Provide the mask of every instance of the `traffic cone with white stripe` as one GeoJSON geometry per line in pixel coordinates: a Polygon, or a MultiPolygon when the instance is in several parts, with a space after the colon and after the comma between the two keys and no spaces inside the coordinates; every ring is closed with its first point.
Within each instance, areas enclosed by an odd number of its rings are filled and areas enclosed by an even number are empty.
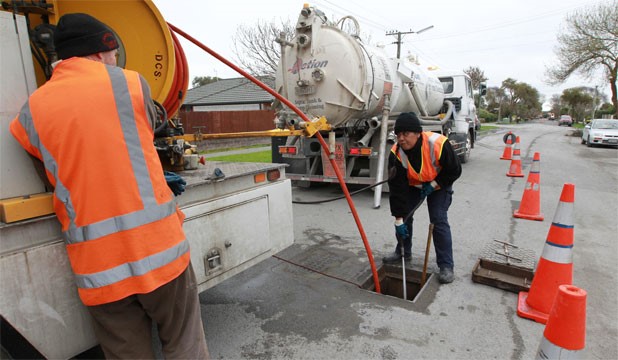
{"type": "Polygon", "coordinates": [[[521,317],[528,318],[544,324],[547,322],[549,312],[560,285],[572,285],[573,270],[572,258],[573,240],[573,228],[574,184],[566,183],[563,188],[559,203],[547,236],[546,241],[531,284],[529,292],[519,292],[517,314],[521,317]]]}
{"type": "Polygon", "coordinates": [[[575,286],[569,285],[561,285],[552,306],[544,333],[536,355],[536,360],[547,359],[574,359],[579,358],[579,352],[583,350],[585,346],[586,312],[586,299],[587,295],[586,291],[575,286]]]}
{"type": "Polygon", "coordinates": [[[514,135],[511,131],[505,135],[505,144],[506,144],[502,155],[499,159],[506,160],[512,160],[512,151],[513,143],[511,139],[514,135]]]}
{"type": "Polygon", "coordinates": [[[520,218],[531,220],[544,221],[544,216],[540,212],[540,152],[535,152],[531,168],[528,176],[527,181],[520,205],[519,209],[514,212],[513,217],[520,218]]]}
{"type": "Polygon", "coordinates": [[[522,177],[525,175],[522,173],[521,166],[521,161],[519,145],[520,140],[519,136],[517,136],[515,142],[515,144],[513,152],[512,159],[509,170],[506,175],[510,177],[522,177]]]}

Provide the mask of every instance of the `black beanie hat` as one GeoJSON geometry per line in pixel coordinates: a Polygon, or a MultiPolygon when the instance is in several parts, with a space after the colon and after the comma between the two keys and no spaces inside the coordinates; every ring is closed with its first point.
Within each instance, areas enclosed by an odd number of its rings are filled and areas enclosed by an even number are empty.
{"type": "Polygon", "coordinates": [[[76,56],[85,56],[101,52],[111,51],[119,47],[118,42],[111,28],[90,15],[82,13],[70,13],[62,16],[57,23],[54,33],[54,43],[59,59],[66,59],[76,56]]]}
{"type": "Polygon", "coordinates": [[[395,123],[394,131],[396,134],[400,132],[406,131],[417,132],[417,133],[422,132],[422,129],[420,121],[416,114],[413,112],[406,112],[400,114],[397,119],[395,123]]]}

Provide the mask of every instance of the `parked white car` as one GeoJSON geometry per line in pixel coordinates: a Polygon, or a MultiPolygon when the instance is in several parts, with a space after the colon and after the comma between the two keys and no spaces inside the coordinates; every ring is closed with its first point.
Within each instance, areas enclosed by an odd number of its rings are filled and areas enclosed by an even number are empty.
{"type": "Polygon", "coordinates": [[[585,126],[582,135],[581,144],[587,144],[587,146],[598,145],[618,146],[618,120],[614,119],[593,119],[590,123],[585,126]]]}

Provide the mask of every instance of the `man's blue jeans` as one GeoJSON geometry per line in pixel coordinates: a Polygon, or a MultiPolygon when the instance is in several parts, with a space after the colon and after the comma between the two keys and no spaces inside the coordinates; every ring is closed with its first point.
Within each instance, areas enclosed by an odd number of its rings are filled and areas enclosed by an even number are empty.
{"type": "MultiPolygon", "coordinates": [[[[438,268],[453,268],[454,264],[452,252],[452,239],[450,227],[448,220],[448,210],[451,204],[453,191],[451,185],[449,187],[432,192],[426,199],[429,212],[430,222],[434,224],[433,233],[433,241],[436,253],[437,262],[438,268]]],[[[413,229],[413,216],[407,221],[409,228],[410,237],[403,240],[404,254],[405,257],[411,256],[412,239],[413,229]]],[[[422,200],[420,194],[420,189],[411,186],[409,197],[410,211],[422,200]]],[[[396,253],[401,254],[399,243],[396,248],[396,253]]]]}

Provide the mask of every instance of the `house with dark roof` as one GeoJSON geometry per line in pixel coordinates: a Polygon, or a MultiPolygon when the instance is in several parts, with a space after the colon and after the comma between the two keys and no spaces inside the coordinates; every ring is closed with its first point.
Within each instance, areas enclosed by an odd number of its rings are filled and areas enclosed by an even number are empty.
{"type": "MultiPolygon", "coordinates": [[[[240,77],[241,78],[219,79],[218,81],[201,86],[188,90],[181,109],[187,112],[218,111],[240,111],[263,110],[270,110],[272,101],[275,100],[273,96],[246,78],[240,77]]],[[[262,76],[257,78],[273,89],[275,81],[273,77],[262,76]]]]}

